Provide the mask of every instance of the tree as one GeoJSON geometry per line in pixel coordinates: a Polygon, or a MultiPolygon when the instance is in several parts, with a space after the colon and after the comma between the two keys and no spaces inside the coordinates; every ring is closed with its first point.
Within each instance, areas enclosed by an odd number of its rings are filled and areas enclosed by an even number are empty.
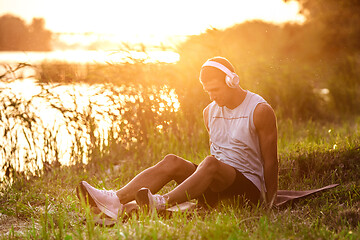
{"type": "Polygon", "coordinates": [[[322,49],[323,53],[332,56],[336,56],[343,53],[347,54],[360,51],[360,0],[297,0],[300,4],[302,13],[306,15],[307,19],[307,25],[312,28],[317,29],[319,36],[323,41],[322,49]]]}
{"type": "Polygon", "coordinates": [[[8,14],[1,17],[0,18],[0,50],[5,51],[3,50],[10,51],[17,51],[26,49],[27,42],[26,44],[26,42],[28,34],[28,30],[23,20],[17,17],[8,14]]]}
{"type": "Polygon", "coordinates": [[[51,50],[50,41],[51,43],[51,32],[47,30],[44,28],[45,24],[45,23],[44,19],[40,18],[33,18],[32,22],[29,28],[29,36],[28,40],[29,48],[30,49],[34,51],[47,51],[51,50]]]}
{"type": "Polygon", "coordinates": [[[44,19],[40,18],[34,18],[30,26],[27,26],[24,21],[20,18],[9,14],[7,14],[0,17],[0,51],[47,51],[51,50],[51,45],[50,47],[52,33],[44,28],[45,24],[44,19]]]}

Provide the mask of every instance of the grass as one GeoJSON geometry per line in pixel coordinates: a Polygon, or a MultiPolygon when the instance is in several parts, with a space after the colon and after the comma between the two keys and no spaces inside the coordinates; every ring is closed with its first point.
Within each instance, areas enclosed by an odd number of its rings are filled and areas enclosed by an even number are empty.
{"type": "MultiPolygon", "coordinates": [[[[103,66],[90,66],[84,79],[88,82],[96,84],[82,88],[82,84],[77,84],[76,71],[72,66],[42,66],[42,80],[50,83],[44,84],[37,95],[27,99],[4,88],[1,95],[1,123],[0,133],[7,136],[0,141],[3,148],[0,156],[16,161],[19,135],[12,133],[15,121],[18,131],[26,133],[28,145],[37,150],[27,156],[28,161],[41,161],[45,166],[34,178],[18,173],[10,161],[3,167],[14,180],[11,184],[3,183],[0,192],[0,239],[7,239],[208,239],[360,239],[360,143],[360,118],[348,113],[358,113],[357,94],[350,95],[351,101],[346,100],[350,88],[358,89],[358,73],[354,70],[345,71],[349,76],[338,71],[332,78],[323,77],[316,88],[312,84],[313,70],[298,69],[296,63],[292,66],[284,64],[275,69],[263,64],[264,72],[257,69],[244,73],[244,84],[254,91],[266,95],[269,102],[275,105],[279,126],[280,189],[302,190],[320,187],[339,182],[339,187],[279,209],[266,210],[261,208],[236,208],[226,205],[205,213],[197,212],[186,214],[177,214],[171,218],[154,215],[139,214],[110,228],[96,226],[88,209],[82,209],[75,193],[75,187],[83,179],[100,188],[113,189],[121,187],[142,170],[154,164],[167,154],[174,153],[198,164],[208,153],[208,137],[202,122],[201,110],[209,100],[198,82],[194,84],[203,59],[196,59],[189,62],[181,61],[175,65],[145,65],[141,63],[103,66]],[[42,122],[34,105],[39,98],[47,102],[65,119],[67,131],[73,131],[71,154],[77,165],[65,166],[49,162],[59,158],[58,134],[35,124],[42,122]],[[152,91],[161,91],[165,85],[175,90],[181,105],[181,112],[170,112],[171,106],[161,115],[151,110],[168,105],[152,91]],[[97,111],[109,118],[111,123],[107,142],[95,133],[103,121],[96,118],[97,111]],[[69,96],[70,105],[61,100],[64,96],[53,89],[68,87],[65,80],[75,90],[69,96]],[[329,88],[328,100],[319,101],[323,97],[315,93],[317,88],[329,88]],[[92,96],[83,96],[83,92],[90,89],[94,95],[103,97],[107,101],[98,103],[92,96]],[[352,107],[342,110],[335,102],[351,102],[352,107]],[[83,155],[90,158],[89,165],[81,164],[83,155]],[[344,78],[355,81],[354,85],[346,86],[344,78]],[[108,83],[112,79],[115,85],[100,85],[98,80],[108,83]],[[131,96],[123,105],[122,95],[131,96]],[[115,105],[102,111],[99,107],[115,105]],[[160,123],[163,127],[161,131],[155,130],[160,123]],[[38,132],[42,133],[40,140],[35,138],[38,132]],[[84,143],[82,133],[90,140],[84,143]],[[124,145],[135,137],[137,141],[124,145]],[[85,97],[87,101],[84,105],[80,100],[85,97]],[[42,152],[38,157],[36,151],[42,152]],[[80,104],[85,107],[79,110],[80,104]],[[76,127],[82,128],[75,132],[76,127]]],[[[13,77],[8,74],[0,77],[5,82],[14,82],[13,77]]],[[[167,191],[176,185],[170,182],[162,191],[167,191]]],[[[330,70],[330,65],[324,68],[330,70]]]]}
{"type": "MultiPolygon", "coordinates": [[[[174,153],[185,157],[194,162],[199,162],[207,153],[207,140],[202,130],[193,133],[193,137],[184,142],[167,132],[154,134],[147,147],[143,152],[130,154],[126,157],[119,157],[117,161],[94,161],[86,165],[65,166],[52,168],[41,176],[28,179],[18,176],[11,185],[1,191],[0,204],[0,230],[2,239],[360,239],[360,150],[359,145],[360,121],[357,117],[353,119],[336,123],[321,123],[312,121],[299,123],[288,120],[279,122],[280,189],[310,189],[334,183],[341,183],[339,187],[278,209],[266,210],[261,208],[235,207],[226,204],[207,212],[179,213],[170,218],[156,215],[139,214],[110,228],[96,226],[88,210],[82,210],[74,190],[77,184],[84,179],[101,188],[114,189],[123,185],[138,172],[155,163],[166,153],[174,153]],[[189,143],[194,144],[192,149],[189,143]]],[[[164,192],[173,187],[174,182],[165,186],[164,192]]]]}

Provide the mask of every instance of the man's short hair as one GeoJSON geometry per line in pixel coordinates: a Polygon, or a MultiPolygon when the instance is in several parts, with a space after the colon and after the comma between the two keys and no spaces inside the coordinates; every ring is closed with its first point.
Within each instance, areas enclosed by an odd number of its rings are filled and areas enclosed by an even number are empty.
{"type": "MultiPolygon", "coordinates": [[[[213,67],[206,66],[202,68],[200,72],[200,78],[201,82],[206,82],[215,78],[222,79],[226,80],[225,79],[226,74],[222,71],[218,69],[213,67]]],[[[231,72],[235,72],[235,70],[233,66],[226,58],[222,57],[214,57],[207,60],[208,61],[212,61],[217,62],[223,65],[231,71],[231,72]]]]}

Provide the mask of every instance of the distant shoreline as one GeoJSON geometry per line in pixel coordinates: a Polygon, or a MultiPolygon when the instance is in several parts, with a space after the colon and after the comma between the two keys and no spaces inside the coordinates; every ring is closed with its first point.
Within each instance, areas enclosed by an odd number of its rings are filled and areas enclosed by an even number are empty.
{"type": "Polygon", "coordinates": [[[120,63],[125,61],[130,58],[139,59],[144,59],[148,62],[176,63],[180,58],[179,54],[172,51],[159,51],[161,50],[144,52],[138,51],[106,51],[84,50],[71,50],[61,51],[58,50],[54,51],[0,51],[0,64],[14,64],[22,62],[33,64],[38,64],[44,62],[62,62],[84,64],[105,64],[108,62],[120,63]]]}

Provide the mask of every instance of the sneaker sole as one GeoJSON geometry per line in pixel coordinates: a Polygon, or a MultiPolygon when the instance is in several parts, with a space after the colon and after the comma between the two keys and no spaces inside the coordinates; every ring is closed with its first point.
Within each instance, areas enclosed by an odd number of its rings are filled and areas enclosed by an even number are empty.
{"type": "Polygon", "coordinates": [[[116,220],[118,216],[118,215],[114,213],[105,206],[99,202],[96,198],[92,197],[90,192],[89,192],[84,184],[84,182],[83,180],[80,184],[80,186],[81,192],[85,192],[86,194],[84,195],[88,196],[89,202],[90,205],[98,207],[103,213],[112,218],[116,220]]]}
{"type": "Polygon", "coordinates": [[[149,189],[145,188],[141,188],[143,189],[138,190],[137,195],[136,193],[135,199],[137,203],[140,207],[147,206],[149,206],[149,189]]]}

